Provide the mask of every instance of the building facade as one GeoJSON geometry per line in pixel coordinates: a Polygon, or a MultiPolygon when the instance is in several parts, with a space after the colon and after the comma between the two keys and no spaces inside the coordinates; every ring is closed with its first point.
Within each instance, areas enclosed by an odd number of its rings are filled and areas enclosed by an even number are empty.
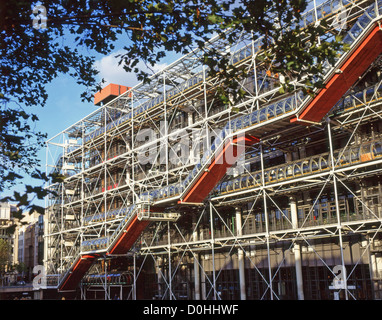
{"type": "Polygon", "coordinates": [[[14,247],[17,251],[17,259],[16,264],[21,264],[24,266],[23,277],[27,282],[31,282],[34,277],[33,270],[35,266],[43,264],[43,252],[41,252],[41,247],[43,247],[43,239],[40,234],[43,233],[43,225],[40,224],[43,216],[37,213],[30,214],[26,212],[23,219],[17,223],[14,236],[16,245],[14,247]]]}
{"type": "Polygon", "coordinates": [[[49,286],[85,299],[111,299],[116,295],[123,299],[381,299],[382,279],[381,241],[382,196],[381,175],[382,153],[382,128],[381,111],[382,81],[381,68],[382,36],[378,26],[382,8],[381,1],[348,2],[335,0],[324,2],[305,13],[301,28],[324,18],[332,26],[332,36],[342,35],[351,49],[340,53],[335,67],[324,65],[326,86],[313,97],[304,95],[297,80],[294,93],[280,93],[280,77],[271,73],[261,61],[261,38],[255,41],[246,33],[240,35],[235,46],[228,48],[224,39],[217,37],[206,44],[206,49],[214,48],[230,54],[232,64],[246,70],[247,77],[236,79],[246,96],[236,104],[224,104],[217,96],[224,85],[219,78],[210,77],[207,69],[200,61],[202,50],[195,50],[154,75],[149,83],[143,83],[131,88],[110,85],[105,94],[98,97],[99,109],[47,141],[48,171],[65,175],[65,181],[48,186],[58,194],[47,198],[45,260],[49,286]],[[341,16],[346,23],[336,23],[341,16]]]}
{"type": "Polygon", "coordinates": [[[18,249],[14,250],[14,238],[12,233],[8,232],[8,229],[13,226],[16,222],[13,216],[13,213],[18,210],[16,206],[7,202],[0,202],[0,239],[5,240],[9,245],[11,249],[9,253],[9,265],[15,264],[17,257],[17,250],[18,249]]]}

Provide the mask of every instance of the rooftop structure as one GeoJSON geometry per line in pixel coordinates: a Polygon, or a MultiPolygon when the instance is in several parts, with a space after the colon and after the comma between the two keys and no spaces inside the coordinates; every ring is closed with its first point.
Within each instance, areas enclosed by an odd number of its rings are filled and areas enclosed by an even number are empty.
{"type": "Polygon", "coordinates": [[[104,88],[96,93],[94,97],[94,104],[98,106],[102,104],[105,104],[110,101],[122,94],[126,92],[131,88],[128,87],[115,84],[109,84],[104,88]]]}

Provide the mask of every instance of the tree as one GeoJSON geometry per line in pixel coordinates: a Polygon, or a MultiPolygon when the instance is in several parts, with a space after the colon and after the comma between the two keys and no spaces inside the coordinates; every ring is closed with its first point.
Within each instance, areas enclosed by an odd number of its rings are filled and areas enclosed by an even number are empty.
{"type": "MultiPolygon", "coordinates": [[[[236,90],[234,78],[246,72],[228,65],[228,58],[214,49],[206,49],[203,44],[216,34],[226,38],[228,44],[235,43],[239,32],[229,32],[229,30],[247,31],[255,37],[264,36],[261,59],[270,66],[270,71],[283,76],[283,90],[293,90],[292,79],[298,79],[305,84],[304,90],[311,95],[322,83],[322,67],[324,60],[333,63],[337,52],[341,47],[341,39],[330,34],[324,21],[319,24],[313,24],[302,31],[300,26],[301,14],[307,7],[307,0],[218,0],[177,0],[166,2],[155,0],[101,0],[91,1],[63,0],[46,0],[41,8],[46,9],[47,27],[42,29],[33,28],[32,19],[42,22],[44,10],[33,10],[39,3],[13,0],[0,3],[0,42],[1,46],[0,87],[0,191],[10,187],[25,174],[44,180],[49,179],[35,167],[40,163],[33,155],[43,144],[46,134],[33,129],[39,119],[28,108],[45,105],[47,97],[45,85],[62,73],[70,74],[78,83],[86,88],[81,98],[88,100],[101,88],[101,83],[96,82],[97,71],[94,67],[95,56],[81,53],[79,49],[84,48],[95,54],[108,54],[114,50],[114,44],[119,37],[127,36],[129,40],[119,58],[125,70],[137,72],[139,80],[149,81],[148,74],[137,68],[138,62],[143,61],[150,67],[154,66],[170,51],[184,54],[197,47],[203,50],[202,61],[209,69],[210,75],[221,77],[224,85],[236,90]],[[69,35],[74,38],[75,47],[70,46],[63,41],[69,35]]],[[[45,197],[47,191],[39,187],[26,186],[25,194],[15,193],[11,199],[31,211],[43,209],[34,205],[29,196],[45,197]]],[[[227,104],[228,98],[225,89],[220,91],[220,98],[227,104]]],[[[242,93],[238,90],[235,99],[240,99],[242,93]]]]}
{"type": "Polygon", "coordinates": [[[10,265],[10,259],[9,261],[10,253],[10,247],[9,243],[5,240],[4,239],[0,239],[0,277],[3,278],[3,276],[7,270],[10,265]]]}

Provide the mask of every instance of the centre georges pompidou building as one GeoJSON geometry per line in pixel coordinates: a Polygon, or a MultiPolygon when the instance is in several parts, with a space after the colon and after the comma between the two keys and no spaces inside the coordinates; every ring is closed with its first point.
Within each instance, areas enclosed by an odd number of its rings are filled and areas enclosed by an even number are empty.
{"type": "Polygon", "coordinates": [[[218,91],[223,85],[219,79],[209,77],[207,68],[200,62],[201,50],[193,51],[152,76],[150,83],[142,83],[130,88],[112,84],[95,95],[95,102],[100,108],[47,141],[47,171],[65,175],[65,181],[48,186],[54,193],[47,198],[46,214],[49,219],[45,233],[45,264],[47,275],[47,286],[82,299],[111,299],[116,295],[122,299],[224,299],[382,299],[382,177],[382,77],[381,73],[382,33],[381,29],[382,1],[348,1],[332,0],[315,6],[305,13],[301,28],[325,18],[331,27],[331,36],[342,35],[351,50],[339,53],[336,65],[325,69],[325,86],[314,97],[304,96],[297,81],[294,92],[281,95],[279,77],[271,73],[261,59],[261,38],[255,41],[245,32],[230,49],[224,39],[217,37],[206,43],[206,49],[213,48],[230,55],[232,65],[246,69],[248,77],[236,80],[246,93],[242,101],[234,105],[224,105],[218,98],[218,91]]]}

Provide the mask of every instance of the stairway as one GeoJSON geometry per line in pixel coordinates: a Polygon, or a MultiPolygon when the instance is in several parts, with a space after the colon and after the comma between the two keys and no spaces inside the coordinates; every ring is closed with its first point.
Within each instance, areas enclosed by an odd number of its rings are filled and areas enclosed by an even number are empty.
{"type": "MultiPolygon", "coordinates": [[[[377,20],[379,16],[375,11],[375,7],[382,8],[382,0],[377,4],[371,5],[357,21],[343,41],[351,45],[351,50],[342,54],[335,69],[327,73],[325,87],[313,98],[308,99],[299,107],[288,111],[293,115],[290,120],[291,123],[311,123],[319,122],[367,69],[370,65],[382,52],[382,32],[377,20]]],[[[247,148],[259,142],[258,138],[250,134],[251,130],[250,126],[245,130],[245,134],[236,135],[231,129],[232,122],[228,122],[209,150],[205,154],[203,158],[178,188],[182,190],[178,204],[202,203],[208,195],[247,148]]],[[[126,254],[134,244],[142,232],[148,225],[151,220],[139,219],[136,207],[132,205],[117,229],[107,242],[108,247],[101,251],[106,255],[111,254],[126,254]]],[[[59,286],[59,291],[75,290],[78,284],[94,262],[100,257],[99,252],[79,254],[61,280],[59,286]]],[[[257,110],[245,116],[252,119],[257,111],[258,119],[252,125],[260,124],[260,112],[257,110]]]]}
{"type": "MultiPolygon", "coordinates": [[[[320,122],[322,119],[340,99],[355,83],[376,59],[382,52],[382,30],[379,24],[380,21],[372,20],[376,18],[375,9],[375,4],[372,4],[366,11],[357,21],[344,39],[344,42],[352,46],[350,51],[342,55],[338,62],[337,69],[327,76],[325,87],[320,90],[317,94],[296,116],[291,119],[292,123],[301,121],[302,124],[320,122]]],[[[378,8],[382,5],[381,1],[378,1],[378,8]]]]}
{"type": "Polygon", "coordinates": [[[81,255],[83,256],[78,256],[75,262],[70,270],[66,273],[59,286],[59,291],[72,291],[76,289],[79,283],[91,266],[97,259],[97,255],[81,255]]]}
{"type": "Polygon", "coordinates": [[[236,163],[238,158],[245,152],[245,148],[259,142],[258,138],[248,135],[240,135],[227,140],[215,153],[216,155],[212,157],[212,161],[205,168],[200,170],[200,174],[193,180],[179,202],[180,203],[201,203],[216,185],[224,176],[232,165],[236,163]]]}
{"type": "Polygon", "coordinates": [[[129,250],[134,244],[139,237],[142,232],[147,226],[149,223],[149,221],[140,221],[136,214],[126,228],[124,228],[117,240],[112,244],[110,249],[108,250],[108,254],[126,254],[129,250]]]}

